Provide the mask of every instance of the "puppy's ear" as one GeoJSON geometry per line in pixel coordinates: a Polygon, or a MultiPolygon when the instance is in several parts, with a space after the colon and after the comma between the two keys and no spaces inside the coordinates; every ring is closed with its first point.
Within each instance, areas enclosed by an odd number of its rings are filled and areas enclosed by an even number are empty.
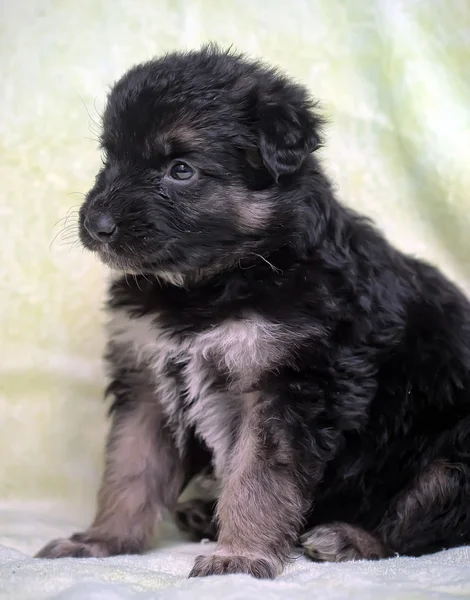
{"type": "Polygon", "coordinates": [[[313,111],[308,102],[302,102],[297,106],[288,103],[272,102],[258,103],[258,122],[259,150],[265,166],[276,181],[284,175],[290,175],[298,171],[307,156],[321,144],[320,128],[323,121],[313,111]]]}

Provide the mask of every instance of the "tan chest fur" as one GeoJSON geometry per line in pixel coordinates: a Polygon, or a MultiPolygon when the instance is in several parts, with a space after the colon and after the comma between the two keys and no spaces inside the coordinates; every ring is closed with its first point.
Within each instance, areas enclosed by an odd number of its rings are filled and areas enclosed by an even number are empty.
{"type": "Polygon", "coordinates": [[[238,430],[244,406],[243,397],[256,383],[263,372],[281,360],[286,345],[281,343],[283,335],[280,326],[254,315],[238,320],[227,320],[201,332],[183,337],[175,335],[161,327],[157,316],[130,317],[125,310],[111,312],[109,324],[109,334],[114,343],[118,344],[121,350],[148,369],[154,381],[157,401],[161,402],[175,433],[176,442],[182,450],[188,430],[191,426],[213,452],[216,475],[222,471],[238,430]],[[170,362],[180,367],[182,384],[177,385],[174,378],[167,374],[170,362]],[[227,388],[222,390],[213,384],[221,372],[227,377],[227,388]]]}

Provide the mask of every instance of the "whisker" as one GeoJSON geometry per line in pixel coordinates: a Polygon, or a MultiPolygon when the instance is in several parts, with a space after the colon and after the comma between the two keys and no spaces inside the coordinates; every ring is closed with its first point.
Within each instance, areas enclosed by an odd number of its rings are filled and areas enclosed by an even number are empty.
{"type": "Polygon", "coordinates": [[[63,222],[65,223],[61,224],[61,229],[64,230],[68,230],[72,228],[79,230],[79,225],[78,221],[74,220],[73,221],[66,223],[68,222],[63,222]]]}
{"type": "Polygon", "coordinates": [[[138,278],[137,278],[138,276],[137,275],[133,275],[136,285],[141,292],[142,290],[138,282],[138,278]]]}
{"type": "Polygon", "coordinates": [[[80,230],[76,227],[70,226],[66,226],[68,227],[60,228],[56,234],[53,239],[58,239],[56,238],[60,236],[62,240],[65,237],[67,237],[72,234],[78,235],[79,231],[80,230]]]}
{"type": "Polygon", "coordinates": [[[53,245],[61,233],[61,231],[59,231],[53,238],[51,242],[49,247],[49,251],[51,251],[53,245]]]}
{"type": "Polygon", "coordinates": [[[63,221],[66,223],[69,218],[74,214],[76,215],[78,221],[78,219],[79,211],[75,208],[79,205],[75,205],[75,206],[68,209],[67,213],[57,221],[54,225],[54,227],[56,226],[63,221]]]}
{"type": "MultiPolygon", "coordinates": [[[[100,129],[100,124],[96,122],[92,115],[91,115],[85,102],[82,96],[79,94],[80,99],[82,103],[91,122],[92,123],[99,129],[100,129]]],[[[95,110],[96,112],[96,107],[95,110]]]]}
{"type": "Polygon", "coordinates": [[[97,98],[95,97],[93,104],[95,111],[98,116],[100,120],[101,122],[102,120],[102,115],[98,110],[96,106],[96,102],[97,98]]]}
{"type": "Polygon", "coordinates": [[[259,257],[260,258],[270,266],[275,273],[282,274],[283,272],[282,270],[278,268],[266,259],[266,258],[259,254],[254,252],[250,253],[255,255],[259,257]]]}
{"type": "Polygon", "coordinates": [[[65,236],[61,236],[60,241],[62,242],[66,242],[71,240],[75,240],[79,239],[77,234],[75,233],[71,233],[65,236]]]}
{"type": "Polygon", "coordinates": [[[70,241],[65,241],[60,244],[59,243],[59,247],[64,247],[68,246],[68,247],[72,248],[77,245],[77,240],[68,240],[70,241]]]}
{"type": "Polygon", "coordinates": [[[65,226],[58,231],[54,236],[51,242],[49,247],[49,251],[51,251],[54,244],[57,240],[65,241],[72,238],[78,238],[79,230],[77,226],[70,224],[69,226],[65,226]]]}
{"type": "Polygon", "coordinates": [[[78,233],[79,229],[78,225],[74,224],[70,224],[60,227],[58,230],[56,237],[60,235],[68,234],[73,232],[78,233]]]}

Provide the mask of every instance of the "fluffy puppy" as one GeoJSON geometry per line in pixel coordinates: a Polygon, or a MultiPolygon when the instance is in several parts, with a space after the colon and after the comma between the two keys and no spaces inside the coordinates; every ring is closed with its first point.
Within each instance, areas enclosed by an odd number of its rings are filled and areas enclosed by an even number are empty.
{"type": "Polygon", "coordinates": [[[276,575],[299,542],[313,559],[333,561],[386,557],[396,553],[419,555],[470,541],[470,306],[464,295],[434,268],[399,252],[365,219],[338,203],[313,151],[320,145],[320,119],[305,89],[268,67],[209,46],[200,51],[170,54],[132,69],[112,88],[103,118],[102,145],[106,159],[80,211],[81,243],[117,272],[108,295],[109,337],[107,356],[113,404],[106,465],[95,521],[87,531],[47,544],[39,557],[98,557],[143,551],[150,546],[156,525],[167,509],[178,512],[178,521],[194,532],[218,538],[215,553],[197,558],[191,576],[244,572],[262,578],[276,575]],[[177,509],[178,497],[190,478],[210,466],[221,492],[216,502],[187,504],[177,509]]]}

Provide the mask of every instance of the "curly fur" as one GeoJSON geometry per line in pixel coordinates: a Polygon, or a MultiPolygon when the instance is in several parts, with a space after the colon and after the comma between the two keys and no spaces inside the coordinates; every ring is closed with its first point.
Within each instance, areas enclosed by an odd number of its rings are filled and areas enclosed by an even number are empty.
{"type": "MultiPolygon", "coordinates": [[[[198,559],[191,575],[242,572],[272,578],[288,558],[300,535],[309,555],[325,560],[386,557],[395,552],[417,555],[470,542],[470,305],[465,296],[434,267],[399,252],[364,218],[338,202],[314,152],[321,142],[321,118],[305,89],[264,65],[210,46],[196,52],[171,54],[131,69],[112,89],[103,120],[102,144],[107,159],[80,211],[81,240],[106,264],[123,273],[111,284],[107,308],[110,318],[108,355],[114,418],[125,435],[127,450],[119,448],[119,432],[112,428],[108,462],[113,465],[111,489],[104,481],[99,503],[115,510],[112,528],[98,518],[92,545],[85,548],[87,536],[49,544],[40,556],[93,555],[148,548],[149,509],[160,515],[162,505],[173,510],[179,493],[191,476],[212,464],[220,487],[220,501],[207,513],[217,518],[217,554],[198,559]],[[174,180],[171,168],[182,159],[194,173],[187,181],[174,180]],[[116,226],[106,240],[95,238],[102,217],[116,226]],[[136,421],[146,435],[139,443],[129,444],[136,421]],[[125,543],[132,522],[133,544],[125,543]],[[137,391],[145,380],[145,400],[137,391]],[[146,493],[165,485],[165,493],[146,493]],[[139,498],[129,502],[135,488],[139,498]],[[145,419],[146,405],[153,421],[145,419]]],[[[198,523],[199,531],[213,531],[210,525],[198,523]]]]}

